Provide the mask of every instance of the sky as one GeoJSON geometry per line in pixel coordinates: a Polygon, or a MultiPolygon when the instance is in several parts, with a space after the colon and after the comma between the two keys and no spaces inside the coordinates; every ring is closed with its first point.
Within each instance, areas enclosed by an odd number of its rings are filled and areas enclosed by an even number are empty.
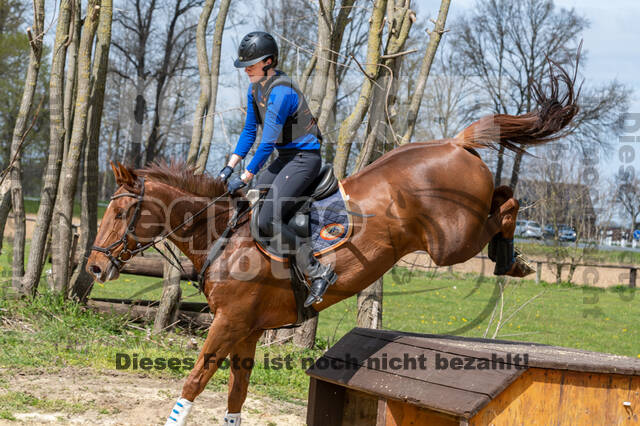
{"type": "MultiPolygon", "coordinates": [[[[638,52],[640,44],[640,25],[637,20],[640,15],[640,0],[612,0],[605,2],[601,0],[554,0],[557,7],[572,8],[589,20],[591,25],[583,34],[584,48],[587,52],[587,61],[582,63],[582,74],[587,85],[597,85],[616,79],[634,90],[631,101],[630,113],[640,113],[640,56],[638,52]]],[[[253,10],[239,10],[229,15],[227,28],[224,33],[221,72],[227,75],[227,87],[220,87],[218,109],[224,104],[224,108],[242,105],[248,84],[245,75],[236,72],[232,64],[239,41],[246,32],[258,29],[255,25],[257,13],[253,10]],[[245,21],[244,25],[239,22],[245,21]]],[[[637,126],[632,126],[633,122],[628,122],[629,128],[623,136],[634,140],[638,137],[638,142],[634,144],[622,143],[617,139],[612,141],[613,150],[600,158],[598,169],[602,176],[611,177],[623,164],[621,160],[629,161],[623,165],[640,170],[640,119],[637,126]],[[629,150],[633,150],[633,155],[629,155],[629,150]]],[[[412,3],[417,11],[420,19],[437,16],[441,0],[413,0],[412,3]]],[[[451,0],[448,22],[452,24],[457,16],[468,11],[478,0],[451,0]]],[[[51,25],[52,7],[55,1],[47,1],[47,22],[50,26],[49,34],[52,40],[56,25],[51,25]]],[[[209,162],[210,167],[219,167],[220,160],[211,158],[209,162]]],[[[247,2],[236,3],[238,8],[247,8],[247,2]]],[[[216,17],[212,17],[210,26],[216,17]]],[[[318,0],[307,0],[313,2],[318,0]]]]}
{"type": "MultiPolygon", "coordinates": [[[[556,7],[572,9],[589,20],[591,26],[583,33],[584,47],[588,54],[586,63],[581,64],[585,84],[596,85],[616,79],[634,90],[631,100],[629,113],[640,113],[640,26],[638,22],[640,15],[640,0],[555,0],[556,7]]],[[[614,150],[600,159],[599,168],[603,177],[610,177],[623,165],[627,167],[632,166],[640,172],[640,140],[634,145],[620,143],[620,138],[613,141],[614,150]],[[629,160],[629,150],[635,151],[634,160],[629,160]],[[630,162],[623,164],[622,159],[630,162]]],[[[476,0],[452,0],[448,18],[449,22],[475,5],[476,0]]],[[[420,10],[435,17],[439,11],[440,0],[418,0],[416,3],[420,10]]],[[[626,121],[629,127],[623,136],[640,138],[640,124],[634,127],[632,121],[626,121]]]]}
{"type": "MultiPolygon", "coordinates": [[[[638,48],[640,44],[640,26],[637,20],[640,15],[640,0],[612,0],[605,2],[601,0],[554,0],[556,7],[575,9],[577,13],[587,18],[591,25],[583,34],[584,44],[583,48],[587,53],[587,60],[581,63],[581,71],[586,85],[597,86],[616,79],[634,90],[629,113],[640,113],[640,56],[638,48]]],[[[223,44],[222,70],[233,70],[232,60],[235,55],[235,47],[244,33],[255,29],[249,20],[249,25],[238,25],[225,32],[225,40],[223,44]]],[[[604,178],[611,178],[622,164],[620,151],[628,152],[617,138],[611,141],[613,149],[601,156],[598,168],[604,178]]],[[[418,18],[437,17],[441,0],[413,0],[412,5],[418,12],[418,18]]],[[[452,24],[456,17],[470,10],[479,0],[452,0],[447,21],[452,24]]],[[[631,165],[640,171],[640,138],[637,144],[637,154],[630,163],[625,163],[625,167],[631,165]]],[[[631,129],[623,136],[640,137],[640,121],[637,130],[631,129]]],[[[245,91],[248,83],[242,74],[238,82],[245,91]]],[[[222,89],[221,94],[232,93],[238,94],[237,88],[222,89]]],[[[628,154],[625,159],[629,161],[628,154]]]]}

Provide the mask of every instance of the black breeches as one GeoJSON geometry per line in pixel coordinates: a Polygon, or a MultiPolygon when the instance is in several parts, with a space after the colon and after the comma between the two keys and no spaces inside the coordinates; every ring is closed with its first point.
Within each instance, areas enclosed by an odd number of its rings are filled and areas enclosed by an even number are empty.
{"type": "Polygon", "coordinates": [[[260,210],[258,221],[261,235],[271,237],[281,233],[284,241],[293,249],[296,245],[296,234],[291,228],[285,225],[292,216],[301,196],[318,175],[322,163],[322,159],[319,150],[281,150],[278,157],[259,176],[257,182],[257,188],[263,188],[270,185],[270,189],[265,197],[264,203],[260,210]]]}

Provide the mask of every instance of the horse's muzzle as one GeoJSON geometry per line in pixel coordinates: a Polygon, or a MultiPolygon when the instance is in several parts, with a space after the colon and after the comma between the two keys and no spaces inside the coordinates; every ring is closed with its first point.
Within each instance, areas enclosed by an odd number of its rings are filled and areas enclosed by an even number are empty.
{"type": "Polygon", "coordinates": [[[100,265],[99,262],[94,261],[87,263],[86,270],[97,282],[102,283],[115,279],[119,278],[119,271],[112,262],[108,262],[103,266],[100,265]]]}

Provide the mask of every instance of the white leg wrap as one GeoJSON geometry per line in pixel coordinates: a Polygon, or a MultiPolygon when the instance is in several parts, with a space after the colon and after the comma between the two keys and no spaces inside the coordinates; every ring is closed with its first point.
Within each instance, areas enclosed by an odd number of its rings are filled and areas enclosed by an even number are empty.
{"type": "Polygon", "coordinates": [[[227,426],[240,426],[241,424],[241,413],[228,413],[228,410],[225,414],[224,421],[224,425],[227,426]]]}
{"type": "Polygon", "coordinates": [[[186,419],[188,415],[193,403],[189,401],[184,398],[180,398],[176,403],[173,408],[171,413],[168,418],[165,426],[184,426],[186,423],[186,419]]]}

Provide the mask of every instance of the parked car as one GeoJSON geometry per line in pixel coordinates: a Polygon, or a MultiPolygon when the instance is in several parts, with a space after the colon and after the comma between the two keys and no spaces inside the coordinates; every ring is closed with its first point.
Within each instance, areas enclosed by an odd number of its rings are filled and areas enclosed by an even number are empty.
{"type": "Polygon", "coordinates": [[[543,231],[543,237],[551,239],[555,237],[556,233],[555,228],[553,225],[548,224],[544,226],[543,231]]]}
{"type": "Polygon", "coordinates": [[[542,239],[542,230],[540,226],[537,222],[528,220],[520,220],[516,222],[516,226],[515,235],[518,236],[528,238],[535,238],[542,239]]]}
{"type": "Polygon", "coordinates": [[[576,241],[576,232],[574,228],[568,225],[560,225],[558,229],[558,239],[561,241],[568,241],[572,242],[576,241]]]}

